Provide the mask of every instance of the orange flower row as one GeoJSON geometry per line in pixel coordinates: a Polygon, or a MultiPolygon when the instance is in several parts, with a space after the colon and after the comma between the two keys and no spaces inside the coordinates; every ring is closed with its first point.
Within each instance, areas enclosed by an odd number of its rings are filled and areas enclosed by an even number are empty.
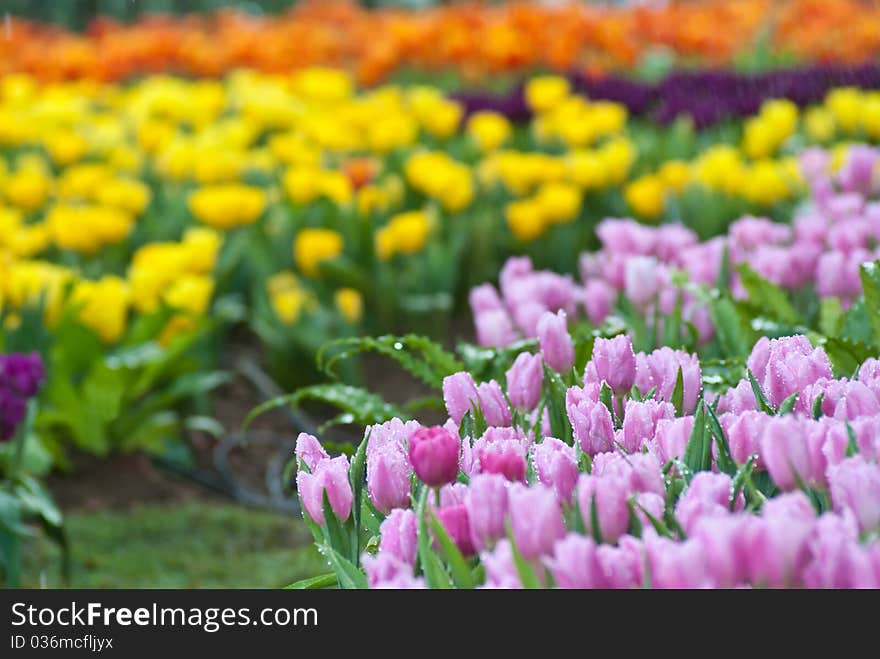
{"type": "Polygon", "coordinates": [[[533,2],[494,4],[458,3],[421,11],[367,10],[349,2],[307,1],[282,15],[259,18],[231,12],[181,17],[147,16],[130,26],[103,19],[95,20],[84,35],[10,18],[0,29],[0,73],[26,72],[47,80],[78,78],[115,80],[147,72],[170,71],[200,75],[217,75],[236,67],[250,67],[271,73],[318,65],[344,67],[354,72],[362,84],[376,83],[403,66],[427,70],[456,69],[467,78],[478,79],[489,74],[543,66],[559,69],[579,68],[599,71],[630,66],[649,50],[664,46],[684,58],[720,65],[753,46],[769,30],[774,51],[816,61],[858,62],[880,54],[880,3],[873,0],[710,0],[703,2],[670,2],[662,7],[611,8],[578,3],[549,6],[533,2]]]}

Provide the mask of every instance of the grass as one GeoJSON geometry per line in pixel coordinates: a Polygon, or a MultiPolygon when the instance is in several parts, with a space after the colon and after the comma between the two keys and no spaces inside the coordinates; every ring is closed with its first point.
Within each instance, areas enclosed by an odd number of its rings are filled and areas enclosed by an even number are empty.
{"type": "Polygon", "coordinates": [[[23,572],[24,585],[28,587],[117,588],[279,588],[295,581],[329,571],[324,561],[315,549],[304,523],[298,519],[222,503],[191,501],[172,506],[146,505],[122,512],[68,513],[66,521],[72,552],[71,581],[65,585],[60,572],[60,550],[47,539],[34,540],[25,549],[23,572]]]}

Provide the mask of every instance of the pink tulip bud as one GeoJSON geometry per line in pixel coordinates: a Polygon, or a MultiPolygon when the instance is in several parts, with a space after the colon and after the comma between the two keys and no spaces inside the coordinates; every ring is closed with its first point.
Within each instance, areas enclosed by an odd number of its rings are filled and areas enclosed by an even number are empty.
{"type": "Polygon", "coordinates": [[[472,312],[475,316],[486,311],[504,310],[504,306],[495,287],[490,284],[482,284],[482,285],[472,288],[469,294],[469,302],[472,312]]]}
{"type": "Polygon", "coordinates": [[[555,544],[552,558],[545,559],[545,563],[553,576],[554,581],[557,587],[567,589],[589,589],[605,587],[605,580],[599,563],[596,544],[592,539],[575,533],[569,533],[555,544]]]}
{"type": "Polygon", "coordinates": [[[395,445],[386,444],[382,448],[377,448],[367,456],[367,487],[370,498],[374,506],[380,511],[386,514],[396,508],[406,508],[410,505],[411,483],[410,479],[412,468],[406,450],[395,445]]]}
{"type": "Polygon", "coordinates": [[[663,279],[664,269],[653,256],[637,256],[627,260],[625,266],[625,280],[624,291],[626,296],[636,308],[644,310],[654,302],[660,287],[659,282],[663,279]]]}
{"type": "Polygon", "coordinates": [[[787,416],[773,417],[765,425],[760,441],[761,457],[775,484],[783,490],[794,490],[801,485],[820,489],[824,487],[825,469],[828,463],[822,451],[825,436],[817,431],[814,420],[787,416]]]}
{"type": "Polygon", "coordinates": [[[591,359],[587,364],[584,377],[585,381],[599,383],[605,382],[617,395],[622,395],[630,391],[636,379],[636,359],[632,349],[631,339],[626,335],[618,335],[611,339],[595,338],[591,359]]]}
{"type": "Polygon", "coordinates": [[[460,441],[457,436],[442,426],[432,426],[430,427],[421,427],[412,434],[409,440],[409,458],[415,472],[420,480],[431,487],[435,487],[454,482],[457,478],[459,466],[460,441]]]}
{"type": "Polygon", "coordinates": [[[880,162],[880,152],[873,147],[865,145],[853,145],[848,149],[845,161],[837,176],[843,190],[847,192],[857,192],[867,196],[872,194],[876,189],[878,178],[876,174],[878,162],[880,162]]]}
{"type": "Polygon", "coordinates": [[[694,421],[693,415],[672,419],[661,419],[656,423],[655,442],[660,460],[665,463],[671,460],[682,459],[693,429],[694,421]]]}
{"type": "Polygon", "coordinates": [[[297,438],[295,452],[298,461],[304,462],[310,471],[313,471],[317,465],[321,460],[330,458],[328,454],[318,440],[312,435],[305,433],[300,433],[297,438]]]}
{"type": "Polygon", "coordinates": [[[486,474],[497,474],[512,482],[525,482],[527,464],[521,443],[509,441],[484,442],[477,450],[480,472],[486,474]]]}
{"type": "Polygon", "coordinates": [[[465,504],[467,508],[471,539],[474,546],[481,551],[490,548],[496,541],[505,535],[505,521],[508,510],[508,498],[507,481],[503,476],[496,474],[478,474],[471,479],[465,504]]]}
{"type": "Polygon", "coordinates": [[[442,387],[445,405],[449,416],[456,424],[460,424],[462,418],[479,402],[476,385],[470,373],[462,371],[444,378],[442,387]]]}
{"type": "Polygon", "coordinates": [[[818,519],[814,533],[809,542],[810,562],[803,570],[803,584],[808,588],[861,589],[876,589],[880,582],[872,564],[871,552],[866,550],[859,542],[858,532],[851,520],[845,517],[827,514],[818,519]]]}
{"type": "Polygon", "coordinates": [[[565,312],[560,310],[555,314],[546,311],[540,318],[537,327],[537,334],[544,361],[553,369],[560,373],[565,373],[573,367],[575,355],[573,344],[567,329],[565,312]]]}
{"type": "MultiPolygon", "coordinates": [[[[731,456],[737,464],[745,464],[751,455],[760,455],[760,438],[763,427],[771,418],[765,414],[755,411],[745,411],[738,414],[728,413],[721,416],[719,420],[727,438],[731,456]]],[[[759,459],[755,461],[757,468],[763,468],[763,461],[759,459]]]]}
{"type": "MultiPolygon", "coordinates": [[[[675,517],[689,537],[692,534],[697,524],[704,518],[730,515],[730,500],[733,490],[733,485],[730,477],[726,474],[709,472],[700,472],[695,475],[684,494],[679,499],[675,508],[675,517]]],[[[741,494],[735,503],[735,508],[741,510],[745,504],[741,494]]]]}
{"type": "Polygon", "coordinates": [[[425,579],[414,577],[412,565],[401,560],[392,554],[380,551],[377,555],[363,554],[362,561],[367,577],[370,588],[383,589],[403,589],[426,588],[425,579]]]}
{"type": "Polygon", "coordinates": [[[827,472],[834,509],[839,512],[850,511],[854,516],[862,533],[877,530],[880,525],[880,466],[874,462],[869,462],[860,455],[856,455],[828,468],[827,472]]]}
{"type": "Polygon", "coordinates": [[[491,589],[521,589],[522,585],[514,558],[512,547],[508,539],[504,538],[497,543],[492,551],[484,551],[479,555],[486,572],[486,581],[483,587],[491,589]]]}
{"type": "Polygon", "coordinates": [[[517,280],[529,275],[533,272],[532,260],[528,257],[511,257],[505,263],[501,270],[499,277],[499,281],[502,294],[506,299],[511,297],[511,289],[517,280]]]}
{"type": "Polygon", "coordinates": [[[715,586],[721,588],[732,588],[747,582],[749,575],[749,555],[744,531],[748,523],[754,519],[750,516],[740,515],[701,516],[693,525],[691,535],[700,545],[704,562],[715,586]]]}
{"type": "Polygon", "coordinates": [[[523,352],[517,356],[509,370],[506,372],[507,390],[510,401],[513,406],[523,411],[530,411],[536,408],[540,398],[543,381],[543,362],[540,355],[533,355],[527,352],[523,352]]]}
{"type": "Polygon", "coordinates": [[[675,409],[671,404],[649,399],[644,401],[627,400],[624,413],[623,432],[622,442],[624,450],[631,453],[639,451],[643,445],[654,439],[657,425],[660,419],[667,419],[671,420],[675,418],[675,409]]]}
{"type": "Polygon", "coordinates": [[[606,544],[598,545],[597,556],[605,581],[603,588],[630,589],[640,587],[645,581],[644,574],[645,564],[644,547],[641,541],[629,535],[618,538],[617,547],[606,544]]]}
{"type": "Polygon", "coordinates": [[[758,407],[755,395],[750,383],[747,379],[743,379],[735,387],[728,389],[726,393],[720,396],[718,401],[717,412],[722,413],[733,413],[737,414],[749,411],[757,411],[758,407]]]}
{"type": "Polygon", "coordinates": [[[351,512],[353,501],[353,494],[348,476],[349,465],[347,456],[340,456],[332,459],[323,459],[316,464],[314,471],[310,473],[300,470],[296,478],[298,492],[304,508],[313,521],[322,526],[326,523],[323,513],[323,494],[325,490],[334,514],[342,521],[347,520],[351,512]]]}
{"type": "Polygon", "coordinates": [[[487,424],[490,426],[510,426],[512,422],[511,411],[500,385],[494,380],[482,383],[477,388],[477,394],[480,407],[487,424]]]}
{"type": "Polygon", "coordinates": [[[803,571],[809,560],[808,540],[815,526],[815,513],[805,494],[799,491],[781,495],[770,500],[763,505],[761,518],[749,518],[743,537],[749,562],[749,582],[756,586],[779,587],[795,585],[801,583],[803,571]]]}
{"type": "Polygon", "coordinates": [[[591,399],[591,397],[582,395],[583,389],[572,386],[568,391],[566,397],[566,408],[568,417],[573,429],[573,435],[579,441],[581,448],[586,454],[593,456],[600,453],[614,450],[614,429],[611,414],[605,404],[591,399]]]}
{"type": "Polygon", "coordinates": [[[469,556],[475,553],[475,549],[470,537],[470,528],[467,509],[465,505],[459,504],[435,509],[434,513],[444,529],[456,545],[460,552],[465,556],[469,556]]]}
{"type": "Polygon", "coordinates": [[[660,537],[651,529],[644,534],[644,544],[650,572],[652,588],[663,589],[688,589],[707,588],[713,586],[713,579],[704,560],[700,543],[694,540],[688,540],[677,542],[664,537],[660,537]]]}
{"type": "Polygon", "coordinates": [[[654,252],[656,235],[653,229],[630,219],[605,218],[596,226],[596,233],[605,250],[622,255],[644,255],[654,252]]]}
{"type": "Polygon", "coordinates": [[[577,487],[577,494],[580,513],[587,533],[597,531],[604,542],[613,544],[622,535],[626,533],[629,527],[630,515],[628,500],[633,492],[627,479],[619,473],[605,475],[600,477],[586,474],[581,474],[577,487]],[[594,505],[599,528],[593,529],[593,509],[594,505]]]}
{"type": "Polygon", "coordinates": [[[851,426],[856,436],[856,440],[859,452],[865,459],[878,461],[880,458],[880,415],[872,417],[861,417],[851,422],[851,426]]]}
{"type": "Polygon", "coordinates": [[[595,325],[599,325],[607,318],[611,311],[617,297],[617,292],[610,284],[598,279],[592,279],[586,283],[583,294],[583,303],[589,320],[595,325]]]}
{"type": "Polygon", "coordinates": [[[789,396],[803,389],[823,377],[832,378],[830,361],[822,348],[813,348],[806,336],[793,336],[769,340],[764,336],[756,343],[746,364],[761,386],[770,404],[778,406],[789,396]]]}
{"type": "Polygon", "coordinates": [[[490,347],[505,347],[516,341],[519,337],[515,329],[510,315],[504,309],[495,309],[475,313],[474,320],[478,345],[490,347]]]}
{"type": "Polygon", "coordinates": [[[604,453],[596,455],[593,460],[592,475],[596,477],[603,477],[607,475],[619,475],[626,480],[630,492],[653,492],[662,496],[666,494],[661,466],[654,455],[647,453],[641,453],[626,455],[621,452],[617,451],[612,453],[604,453]]]}
{"type": "Polygon", "coordinates": [[[541,443],[533,446],[532,452],[533,460],[538,477],[541,483],[547,486],[552,487],[561,501],[571,503],[573,492],[577,482],[579,471],[574,449],[560,440],[550,437],[545,437],[541,443]]]}
{"type": "Polygon", "coordinates": [[[414,512],[410,510],[394,509],[380,525],[380,540],[379,549],[380,553],[390,553],[398,559],[410,565],[414,564],[418,548],[417,537],[417,518],[414,512]]]}
{"type": "Polygon", "coordinates": [[[681,368],[683,388],[682,409],[684,414],[693,413],[702,384],[701,371],[698,356],[664,347],[649,354],[640,353],[636,358],[636,375],[635,384],[644,395],[653,388],[656,388],[655,398],[671,403],[677,379],[679,370],[681,368]]]}
{"type": "Polygon", "coordinates": [[[555,541],[565,535],[565,528],[559,503],[554,492],[548,488],[540,485],[529,487],[515,483],[509,491],[510,521],[514,539],[519,551],[525,559],[534,559],[551,554],[555,541]]]}

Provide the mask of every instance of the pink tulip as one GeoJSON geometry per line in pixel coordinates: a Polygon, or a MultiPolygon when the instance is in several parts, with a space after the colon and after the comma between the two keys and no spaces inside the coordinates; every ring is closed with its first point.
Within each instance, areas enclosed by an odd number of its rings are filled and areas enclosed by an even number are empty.
{"type": "Polygon", "coordinates": [[[482,383],[477,388],[477,394],[479,405],[486,423],[490,426],[510,426],[512,422],[511,411],[500,385],[494,380],[482,383]]]}
{"type": "Polygon", "coordinates": [[[442,426],[432,426],[430,427],[421,427],[412,434],[409,440],[409,458],[415,472],[420,480],[431,487],[435,487],[454,482],[457,478],[459,466],[460,441],[457,436],[442,426]]]}
{"type": "Polygon", "coordinates": [[[398,559],[410,565],[414,564],[418,549],[417,536],[417,516],[410,510],[394,509],[380,525],[380,540],[379,549],[380,553],[389,553],[398,559]]]}
{"type": "Polygon", "coordinates": [[[866,532],[877,530],[880,525],[880,466],[874,462],[869,462],[862,456],[856,455],[828,468],[827,473],[832,501],[837,512],[849,511],[855,518],[861,531],[866,532]]]}
{"type": "Polygon", "coordinates": [[[538,477],[541,483],[547,486],[552,487],[561,501],[570,503],[578,477],[578,466],[574,448],[553,437],[545,437],[541,443],[533,446],[532,451],[533,460],[538,477]]]}
{"type": "Polygon", "coordinates": [[[434,513],[442,526],[464,556],[468,556],[475,553],[475,549],[471,539],[467,508],[464,504],[442,507],[434,510],[434,513]]]}
{"type": "Polygon", "coordinates": [[[534,559],[551,554],[554,542],[565,535],[565,528],[559,503],[553,491],[541,485],[529,487],[514,483],[509,491],[510,521],[513,536],[519,551],[525,559],[534,559]]]}
{"type": "Polygon", "coordinates": [[[565,373],[571,369],[575,358],[574,349],[571,338],[568,333],[566,321],[566,313],[560,310],[555,314],[546,311],[538,320],[537,331],[539,343],[544,360],[551,368],[560,373],[565,373]]]}
{"type": "Polygon", "coordinates": [[[533,355],[527,352],[519,354],[506,374],[508,396],[512,405],[523,411],[530,411],[536,408],[540,398],[543,381],[543,362],[540,355],[533,355]]]}
{"type": "Polygon", "coordinates": [[[627,400],[624,412],[623,433],[622,446],[628,452],[633,453],[639,451],[643,445],[654,439],[658,421],[662,419],[667,419],[671,420],[675,418],[675,410],[671,404],[649,399],[644,401],[627,400]]]}
{"type": "Polygon", "coordinates": [[[551,573],[557,587],[567,589],[589,589],[605,587],[605,581],[601,566],[598,559],[597,547],[593,539],[574,533],[570,533],[555,543],[552,557],[544,561],[551,573]]]}
{"type": "Polygon", "coordinates": [[[305,433],[300,433],[297,438],[295,452],[298,461],[304,462],[310,471],[313,471],[317,465],[321,460],[330,458],[328,454],[318,440],[312,435],[305,433]]]}
{"type": "Polygon", "coordinates": [[[387,444],[374,450],[367,456],[367,487],[370,498],[374,506],[383,513],[387,513],[396,508],[403,508],[408,507],[410,503],[412,467],[407,454],[406,449],[392,444],[387,444]]]}
{"type": "Polygon", "coordinates": [[[628,499],[633,493],[627,480],[619,474],[612,474],[600,477],[582,474],[577,484],[577,494],[580,513],[585,527],[588,533],[597,532],[604,542],[613,544],[622,535],[626,533],[629,527],[629,512],[628,499]],[[599,528],[593,529],[593,509],[594,505],[599,528]]]}
{"type": "Polygon", "coordinates": [[[351,512],[353,501],[353,494],[348,475],[349,465],[347,456],[340,456],[332,459],[323,459],[316,464],[315,470],[311,473],[301,470],[297,473],[296,479],[298,492],[304,508],[311,519],[321,526],[325,524],[323,512],[323,496],[325,491],[333,512],[340,521],[347,520],[351,512]]]}
{"type": "Polygon", "coordinates": [[[618,335],[611,339],[595,338],[591,359],[586,365],[584,381],[600,384],[604,381],[618,396],[629,392],[636,380],[636,358],[633,352],[631,340],[628,335],[618,335]]]}
{"type": "Polygon", "coordinates": [[[450,418],[457,424],[461,423],[462,418],[479,402],[476,385],[472,377],[468,372],[462,371],[444,378],[442,387],[445,405],[450,418]]]}
{"type": "Polygon", "coordinates": [[[702,388],[702,378],[699,360],[696,355],[663,347],[647,355],[640,353],[636,358],[636,385],[643,394],[656,387],[655,399],[671,402],[678,374],[680,368],[683,376],[683,413],[689,414],[694,411],[699,393],[702,388]]]}
{"type": "Polygon", "coordinates": [[[503,476],[496,474],[478,474],[471,479],[465,504],[467,509],[471,540],[475,548],[481,551],[488,549],[499,539],[505,535],[505,521],[508,510],[508,500],[507,481],[503,476]]]}

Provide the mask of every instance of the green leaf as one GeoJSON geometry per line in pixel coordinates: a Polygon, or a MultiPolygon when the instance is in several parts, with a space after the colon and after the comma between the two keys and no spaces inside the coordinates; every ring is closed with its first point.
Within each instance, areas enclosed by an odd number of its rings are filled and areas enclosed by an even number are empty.
{"type": "Polygon", "coordinates": [[[469,566],[458,548],[432,510],[427,510],[430,517],[430,525],[434,535],[448,563],[453,581],[458,588],[465,589],[470,589],[474,587],[469,566]]]}
{"type": "Polygon", "coordinates": [[[334,366],[340,361],[361,353],[369,351],[377,352],[394,360],[415,377],[430,386],[440,390],[444,378],[465,368],[457,358],[437,343],[423,336],[410,334],[404,336],[356,337],[339,339],[326,343],[319,351],[317,357],[318,368],[335,378],[334,366]]]}
{"type": "Polygon", "coordinates": [[[701,401],[695,415],[693,428],[684,452],[683,461],[689,472],[707,471],[711,469],[712,451],[711,453],[712,439],[711,433],[707,433],[706,422],[706,407],[705,402],[701,401]]]}
{"type": "Polygon", "coordinates": [[[353,494],[353,501],[352,514],[355,540],[351,557],[354,564],[359,565],[360,555],[360,541],[362,501],[365,480],[366,450],[371,432],[368,432],[360,444],[350,465],[349,476],[353,494]]]}
{"type": "Polygon", "coordinates": [[[733,512],[739,494],[750,480],[751,474],[755,466],[756,456],[752,455],[748,459],[736,472],[732,480],[732,492],[729,501],[729,509],[733,512]]]}
{"type": "Polygon", "coordinates": [[[613,392],[609,386],[603,381],[600,390],[599,399],[606,407],[609,411],[615,428],[619,429],[619,421],[615,410],[613,392]]]}
{"type": "Polygon", "coordinates": [[[846,457],[852,457],[860,452],[856,436],[854,430],[848,421],[845,424],[848,438],[848,442],[846,452],[846,457]]]}
{"type": "Polygon", "coordinates": [[[820,392],[814,400],[812,407],[812,415],[814,420],[818,420],[823,416],[822,405],[824,398],[824,392],[820,392]]]}
{"type": "Polygon", "coordinates": [[[880,260],[868,263],[863,263],[860,267],[860,276],[864,293],[865,309],[872,329],[873,343],[876,348],[880,348],[880,260]]]}
{"type": "Polygon", "coordinates": [[[285,589],[304,590],[331,588],[338,585],[339,582],[336,574],[332,572],[301,580],[293,583],[286,586],[285,589]]]}
{"type": "Polygon", "coordinates": [[[791,414],[794,409],[796,402],[798,398],[799,392],[795,392],[787,397],[780,405],[776,413],[779,415],[791,414]]]}
{"type": "Polygon", "coordinates": [[[736,268],[740,276],[741,282],[748,293],[750,302],[771,318],[794,325],[800,322],[799,315],[792,305],[783,289],[763,278],[746,263],[738,263],[736,268]]]}
{"type": "Polygon", "coordinates": [[[776,411],[774,409],[768,402],[760,385],[753,374],[750,369],[747,369],[747,375],[757,403],[759,410],[764,412],[770,415],[774,415],[776,411]]]}
{"type": "Polygon", "coordinates": [[[841,337],[828,337],[819,339],[815,343],[824,349],[830,359],[835,377],[851,377],[866,359],[876,355],[877,350],[860,341],[841,337]]]}
{"type": "Polygon", "coordinates": [[[717,463],[720,471],[733,477],[737,470],[736,464],[731,455],[730,450],[729,443],[715,411],[711,405],[707,405],[704,407],[707,417],[707,425],[710,432],[715,441],[717,448],[717,463]]]}
{"type": "Polygon", "coordinates": [[[366,577],[363,572],[331,547],[327,545],[323,545],[319,549],[328,559],[338,579],[339,586],[344,589],[366,589],[368,585],[366,577]]]}
{"type": "Polygon", "coordinates": [[[427,522],[427,496],[431,493],[431,488],[425,487],[421,495],[417,512],[419,520],[418,527],[418,555],[422,570],[429,588],[446,589],[452,588],[452,584],[441,561],[432,548],[432,539],[428,531],[427,522]]]}
{"type": "Polygon", "coordinates": [[[509,523],[508,522],[507,534],[510,544],[513,558],[523,589],[541,589],[542,585],[533,567],[522,555],[516,545],[509,523]]]}
{"type": "Polygon", "coordinates": [[[334,512],[330,503],[326,489],[322,489],[322,510],[324,518],[324,527],[325,536],[330,547],[343,556],[348,556],[351,552],[350,544],[348,536],[345,532],[340,521],[334,512]]]}
{"type": "Polygon", "coordinates": [[[671,400],[676,412],[676,416],[680,417],[683,413],[683,394],[684,396],[683,387],[684,387],[683,380],[683,374],[682,367],[679,366],[674,387],[671,398],[671,400]]]}
{"type": "Polygon", "coordinates": [[[295,408],[305,400],[315,400],[333,405],[351,414],[356,422],[365,425],[383,423],[395,417],[405,420],[411,418],[397,407],[387,402],[379,395],[358,387],[337,383],[332,384],[320,384],[302,388],[292,393],[276,397],[258,406],[249,413],[242,424],[245,429],[259,416],[271,410],[287,405],[295,408]]]}
{"type": "Polygon", "coordinates": [[[747,356],[751,348],[747,327],[744,327],[741,317],[734,303],[727,296],[711,298],[710,307],[710,313],[716,332],[719,345],[725,357],[747,356]]]}
{"type": "Polygon", "coordinates": [[[547,405],[552,435],[569,445],[573,444],[573,431],[565,409],[565,399],[567,388],[557,373],[544,364],[545,398],[547,405]]]}
{"type": "Polygon", "coordinates": [[[596,544],[600,545],[603,541],[597,507],[595,491],[591,497],[590,506],[591,533],[596,544]]]}

